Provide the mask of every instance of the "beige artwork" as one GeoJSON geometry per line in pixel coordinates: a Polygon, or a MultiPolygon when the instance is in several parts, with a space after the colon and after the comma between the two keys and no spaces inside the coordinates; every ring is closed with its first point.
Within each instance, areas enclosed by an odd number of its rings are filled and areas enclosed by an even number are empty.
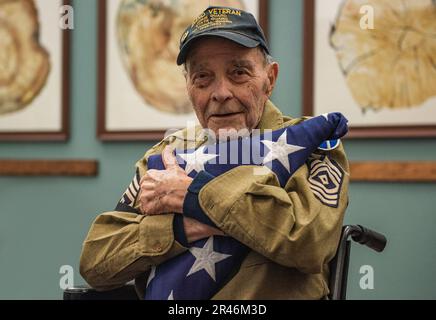
{"type": "Polygon", "coordinates": [[[436,0],[345,0],[341,6],[331,33],[330,42],[335,52],[348,86],[354,99],[364,111],[368,109],[378,110],[383,109],[389,109],[394,110],[418,107],[430,98],[436,96],[436,0]],[[374,10],[374,29],[367,29],[361,28],[362,15],[360,10],[363,5],[370,5],[374,10]]]}
{"type": "Polygon", "coordinates": [[[38,39],[39,29],[38,13],[35,4],[33,0],[0,0],[0,115],[8,113],[12,113],[22,109],[29,105],[38,95],[46,83],[50,69],[50,61],[48,51],[43,48],[38,39]]]}
{"type": "Polygon", "coordinates": [[[145,103],[158,110],[174,114],[187,114],[192,112],[192,108],[186,92],[185,80],[181,68],[175,64],[179,49],[180,38],[183,32],[187,27],[209,4],[234,7],[244,9],[244,4],[242,0],[213,1],[203,0],[122,0],[118,9],[116,31],[121,57],[126,70],[135,88],[145,103]]]}

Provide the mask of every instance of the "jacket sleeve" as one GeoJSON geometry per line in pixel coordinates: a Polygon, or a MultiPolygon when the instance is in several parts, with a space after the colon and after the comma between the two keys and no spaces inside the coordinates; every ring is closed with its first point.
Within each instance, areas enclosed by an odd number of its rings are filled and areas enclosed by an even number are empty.
{"type": "Polygon", "coordinates": [[[339,240],[345,211],[348,204],[348,187],[349,175],[348,163],[342,146],[335,150],[314,155],[308,162],[296,171],[283,189],[274,173],[252,173],[259,168],[248,166],[238,167],[214,179],[205,185],[199,193],[199,203],[204,212],[221,230],[267,258],[283,266],[296,268],[305,273],[321,273],[325,264],[334,257],[339,240]]]}
{"type": "MultiPolygon", "coordinates": [[[[133,180],[126,192],[117,206],[116,211],[104,213],[98,216],[92,224],[88,234],[83,244],[80,262],[80,272],[84,279],[93,287],[99,290],[109,290],[123,285],[149,270],[151,266],[158,265],[171,258],[178,255],[187,249],[175,240],[174,231],[175,214],[152,216],[145,216],[138,214],[138,204],[136,200],[135,185],[133,180]]],[[[149,155],[160,152],[166,144],[162,142],[149,151],[137,164],[137,182],[147,169],[146,160],[149,155]]]]}

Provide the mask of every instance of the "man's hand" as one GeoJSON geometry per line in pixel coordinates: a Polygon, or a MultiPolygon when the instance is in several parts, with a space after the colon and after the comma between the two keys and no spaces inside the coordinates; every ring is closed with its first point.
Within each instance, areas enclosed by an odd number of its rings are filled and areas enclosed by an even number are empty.
{"type": "Polygon", "coordinates": [[[183,204],[189,186],[193,179],[187,176],[184,170],[177,164],[177,160],[171,148],[167,146],[162,153],[162,159],[166,170],[149,170],[142,178],[140,182],[140,189],[139,200],[141,213],[145,215],[156,215],[166,213],[183,213],[183,204]]]}

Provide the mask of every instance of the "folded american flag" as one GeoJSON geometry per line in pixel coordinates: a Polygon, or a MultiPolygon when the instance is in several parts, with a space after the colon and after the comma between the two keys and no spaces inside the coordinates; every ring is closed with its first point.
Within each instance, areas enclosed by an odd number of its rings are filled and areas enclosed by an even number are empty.
{"type": "MultiPolygon", "coordinates": [[[[310,155],[321,146],[326,146],[338,145],[337,140],[344,136],[348,130],[346,117],[339,113],[330,113],[307,120],[299,124],[278,130],[221,143],[203,146],[195,150],[176,150],[175,153],[181,167],[193,178],[201,171],[205,171],[216,177],[238,166],[245,165],[254,165],[266,168],[276,174],[283,188],[295,171],[307,161],[310,155]]],[[[215,236],[208,239],[204,239],[191,244],[188,251],[158,266],[153,267],[148,279],[145,300],[206,300],[212,298],[235,273],[249,250],[245,245],[230,237],[215,236]]],[[[148,160],[148,169],[165,170],[161,155],[153,155],[148,160]]]]}

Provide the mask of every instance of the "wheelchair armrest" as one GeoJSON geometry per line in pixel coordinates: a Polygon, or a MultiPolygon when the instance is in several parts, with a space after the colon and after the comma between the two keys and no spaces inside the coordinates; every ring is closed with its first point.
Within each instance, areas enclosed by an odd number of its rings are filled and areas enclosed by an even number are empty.
{"type": "Polygon", "coordinates": [[[385,236],[377,232],[365,227],[359,225],[356,226],[349,226],[345,227],[344,233],[346,237],[351,236],[352,240],[368,247],[378,252],[382,252],[386,246],[387,240],[385,236]]]}
{"type": "Polygon", "coordinates": [[[66,289],[63,294],[63,300],[137,300],[139,299],[133,284],[127,284],[122,287],[115,289],[107,291],[98,291],[94,289],[87,286],[77,286],[66,289]]]}

